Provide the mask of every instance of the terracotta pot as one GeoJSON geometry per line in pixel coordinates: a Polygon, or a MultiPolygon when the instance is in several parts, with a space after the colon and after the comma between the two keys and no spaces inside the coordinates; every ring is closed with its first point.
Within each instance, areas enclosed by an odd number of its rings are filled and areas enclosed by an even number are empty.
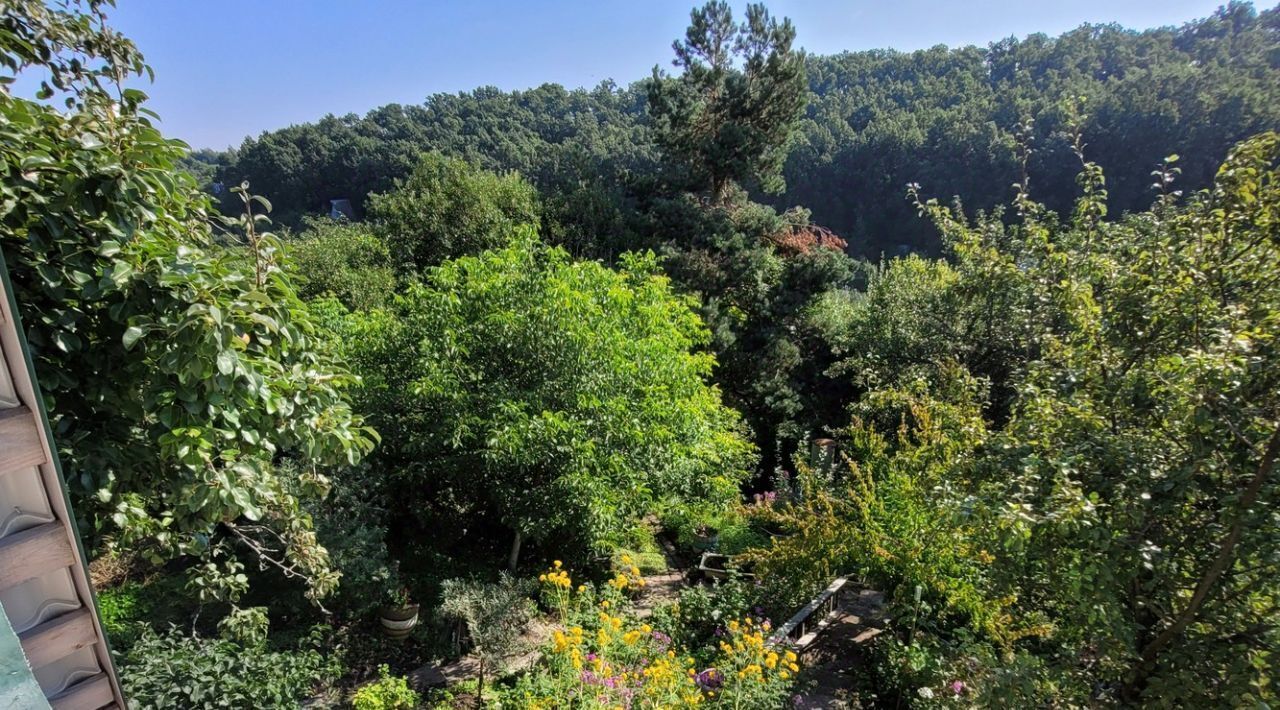
{"type": "Polygon", "coordinates": [[[389,637],[395,639],[402,639],[408,636],[418,623],[419,617],[419,604],[410,604],[403,606],[385,606],[381,608],[379,613],[381,625],[385,634],[389,637]]]}

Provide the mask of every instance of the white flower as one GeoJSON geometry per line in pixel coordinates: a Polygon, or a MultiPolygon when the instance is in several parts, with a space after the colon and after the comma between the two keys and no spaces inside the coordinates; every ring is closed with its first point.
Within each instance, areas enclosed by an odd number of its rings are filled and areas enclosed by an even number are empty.
{"type": "Polygon", "coordinates": [[[917,690],[917,694],[924,699],[931,699],[934,697],[934,693],[931,688],[926,687],[922,687],[917,690]]]}

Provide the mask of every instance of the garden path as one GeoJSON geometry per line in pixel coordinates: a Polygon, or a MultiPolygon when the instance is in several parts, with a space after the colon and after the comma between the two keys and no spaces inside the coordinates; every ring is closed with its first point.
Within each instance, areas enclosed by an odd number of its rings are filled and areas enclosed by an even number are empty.
{"type": "Polygon", "coordinates": [[[802,686],[799,690],[795,707],[799,710],[819,710],[861,707],[856,692],[858,676],[865,666],[869,643],[884,630],[883,593],[865,589],[859,593],[842,596],[839,608],[840,614],[805,655],[806,670],[802,686]]]}
{"type": "Polygon", "coordinates": [[[634,609],[638,618],[646,618],[652,614],[654,609],[666,603],[673,602],[678,598],[680,590],[685,586],[684,563],[674,545],[666,538],[659,538],[667,568],[665,572],[643,576],[646,585],[639,597],[635,600],[634,609]]]}

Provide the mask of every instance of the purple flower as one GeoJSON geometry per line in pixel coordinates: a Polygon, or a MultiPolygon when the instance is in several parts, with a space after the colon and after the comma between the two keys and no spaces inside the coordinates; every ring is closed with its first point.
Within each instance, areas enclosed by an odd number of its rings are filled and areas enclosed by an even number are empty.
{"type": "Polygon", "coordinates": [[[950,685],[951,689],[955,695],[959,695],[963,694],[966,688],[965,683],[959,680],[954,680],[950,685]]]}
{"type": "Polygon", "coordinates": [[[723,674],[715,668],[709,668],[699,673],[698,673],[695,679],[698,686],[704,690],[714,690],[719,688],[723,685],[724,678],[723,674]]]}

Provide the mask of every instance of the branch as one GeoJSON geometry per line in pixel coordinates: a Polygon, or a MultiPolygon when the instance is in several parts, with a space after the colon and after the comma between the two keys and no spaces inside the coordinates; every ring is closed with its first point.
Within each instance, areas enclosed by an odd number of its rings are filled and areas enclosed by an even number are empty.
{"type": "Polygon", "coordinates": [[[1156,658],[1173,641],[1182,634],[1198,615],[1212,590],[1234,560],[1235,548],[1242,536],[1244,523],[1248,510],[1256,503],[1264,484],[1274,471],[1276,460],[1280,453],[1280,428],[1271,437],[1256,472],[1246,486],[1240,499],[1237,514],[1219,545],[1218,553],[1200,580],[1190,600],[1174,622],[1166,628],[1142,650],[1138,666],[1126,687],[1131,692],[1145,677],[1154,666],[1156,658]]]}
{"type": "MultiPolygon", "coordinates": [[[[309,586],[314,586],[314,579],[294,563],[285,562],[286,556],[282,551],[270,547],[246,534],[245,530],[265,531],[270,533],[283,543],[284,539],[275,531],[263,526],[250,526],[246,528],[242,528],[234,523],[224,522],[225,527],[229,530],[258,557],[260,563],[268,563],[280,570],[287,579],[298,578],[303,581],[309,586]],[[280,558],[272,557],[276,554],[280,554],[280,558]]],[[[316,606],[326,615],[331,615],[330,611],[321,603],[315,594],[309,594],[316,606]]]]}

